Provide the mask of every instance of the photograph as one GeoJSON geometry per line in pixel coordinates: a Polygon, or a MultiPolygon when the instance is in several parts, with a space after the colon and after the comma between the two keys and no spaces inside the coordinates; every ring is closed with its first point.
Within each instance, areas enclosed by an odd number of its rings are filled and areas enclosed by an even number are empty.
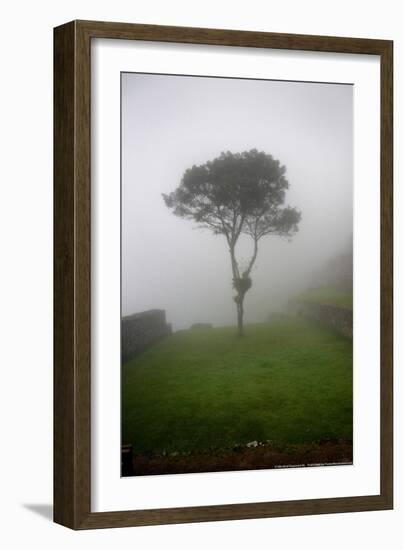
{"type": "Polygon", "coordinates": [[[354,84],[236,78],[215,76],[121,72],[121,477],[291,468],[353,465],[353,158],[354,84]]]}

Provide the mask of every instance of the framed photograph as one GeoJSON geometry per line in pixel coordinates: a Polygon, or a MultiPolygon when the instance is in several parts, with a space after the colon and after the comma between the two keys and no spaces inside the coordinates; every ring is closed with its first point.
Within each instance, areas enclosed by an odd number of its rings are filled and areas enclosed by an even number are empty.
{"type": "Polygon", "coordinates": [[[80,21],[74,21],[54,29],[54,520],[70,528],[82,529],[391,509],[393,505],[392,298],[393,42],[382,40],[80,21]]]}

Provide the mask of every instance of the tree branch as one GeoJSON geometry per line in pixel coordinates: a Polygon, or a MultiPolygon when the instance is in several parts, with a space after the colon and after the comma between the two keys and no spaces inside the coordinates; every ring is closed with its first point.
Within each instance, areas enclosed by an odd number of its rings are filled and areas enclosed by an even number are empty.
{"type": "Polygon", "coordinates": [[[253,254],[250,261],[247,269],[243,272],[243,276],[245,277],[249,277],[251,271],[256,260],[258,252],[258,241],[259,239],[255,237],[254,240],[254,249],[253,254]]]}
{"type": "Polygon", "coordinates": [[[232,269],[233,277],[234,279],[238,279],[239,277],[239,268],[238,263],[236,259],[234,246],[231,246],[230,244],[230,253],[232,269]]]}

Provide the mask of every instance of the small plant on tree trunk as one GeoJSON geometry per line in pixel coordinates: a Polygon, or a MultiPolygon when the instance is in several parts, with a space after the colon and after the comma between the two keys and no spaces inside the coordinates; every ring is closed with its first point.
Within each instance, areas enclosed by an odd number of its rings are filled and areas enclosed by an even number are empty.
{"type": "Polygon", "coordinates": [[[290,185],[285,176],[286,168],[270,155],[253,149],[242,153],[225,152],[215,159],[199,166],[194,166],[186,170],[178,187],[171,194],[163,194],[164,202],[176,216],[194,221],[202,228],[208,228],[215,234],[225,236],[229,249],[233,280],[232,284],[235,291],[234,301],[237,309],[238,334],[243,336],[244,298],[252,285],[251,272],[257,258],[259,241],[265,236],[274,235],[290,239],[298,230],[301,214],[294,208],[284,205],[285,195],[290,185]],[[236,245],[241,234],[247,234],[253,241],[253,251],[250,259],[245,268],[241,269],[236,256],[236,245]]]}

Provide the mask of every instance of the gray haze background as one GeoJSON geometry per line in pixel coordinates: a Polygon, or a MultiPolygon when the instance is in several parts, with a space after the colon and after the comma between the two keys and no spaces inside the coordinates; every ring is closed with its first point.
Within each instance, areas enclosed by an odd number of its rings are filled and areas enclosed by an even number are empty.
{"type": "MultiPolygon", "coordinates": [[[[353,89],[352,85],[232,79],[124,73],[122,77],[122,315],[154,308],[164,309],[174,329],[188,328],[194,322],[210,322],[216,325],[235,324],[231,268],[227,245],[224,236],[214,236],[210,231],[197,229],[190,221],[175,217],[165,206],[161,194],[173,191],[187,168],[214,158],[224,151],[239,152],[255,148],[271,154],[287,167],[287,176],[290,186],[285,202],[303,212],[300,230],[291,243],[277,237],[265,237],[260,243],[259,255],[252,274],[253,286],[245,298],[245,322],[263,322],[271,312],[280,310],[292,295],[312,284],[313,273],[330,258],[345,251],[351,244],[353,217],[352,213],[353,183],[353,89]]],[[[238,244],[238,257],[248,259],[252,243],[244,236],[238,244]]]]}

